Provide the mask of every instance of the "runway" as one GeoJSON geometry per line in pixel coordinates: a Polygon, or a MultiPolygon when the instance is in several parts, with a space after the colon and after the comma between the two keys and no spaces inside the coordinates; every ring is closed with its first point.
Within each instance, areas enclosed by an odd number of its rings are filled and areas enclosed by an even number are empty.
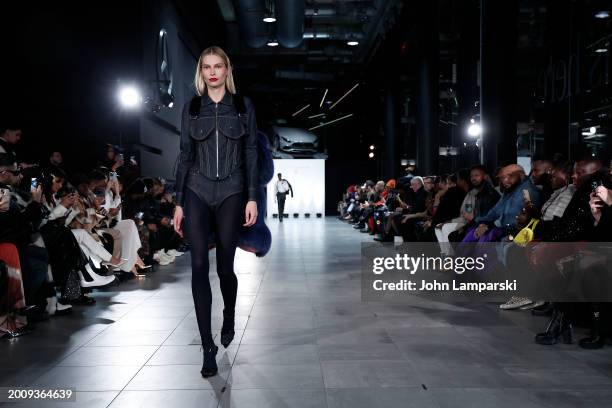
{"type": "MultiPolygon", "coordinates": [[[[96,306],[77,306],[71,316],[58,317],[39,323],[35,332],[12,341],[0,341],[0,386],[76,387],[77,402],[56,405],[75,407],[251,407],[348,408],[395,407],[550,407],[609,406],[612,399],[612,347],[594,351],[581,350],[577,345],[540,346],[533,343],[534,332],[543,330],[547,318],[537,318],[521,311],[500,311],[496,304],[459,304],[437,303],[414,297],[408,304],[364,303],[360,301],[360,242],[372,239],[333,217],[320,219],[289,219],[282,224],[270,219],[273,241],[271,252],[262,259],[240,251],[235,262],[239,281],[235,339],[230,348],[218,350],[219,375],[206,380],[200,377],[202,358],[190,287],[189,253],[178,259],[176,264],[160,267],[143,280],[126,282],[104,291],[95,292],[96,306]]],[[[213,261],[210,268],[214,295],[213,328],[218,345],[222,305],[213,261]]],[[[40,402],[30,402],[30,406],[48,406],[40,402]]],[[[585,334],[585,330],[577,330],[577,338],[585,334]]]]}

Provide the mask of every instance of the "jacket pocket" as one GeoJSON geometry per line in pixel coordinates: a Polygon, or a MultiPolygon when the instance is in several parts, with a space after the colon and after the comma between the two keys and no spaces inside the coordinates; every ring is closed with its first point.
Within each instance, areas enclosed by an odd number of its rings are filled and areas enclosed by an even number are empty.
{"type": "Polygon", "coordinates": [[[218,123],[219,132],[225,136],[231,139],[238,139],[243,136],[246,132],[241,120],[236,116],[221,116],[217,117],[218,123]]]}
{"type": "Polygon", "coordinates": [[[190,119],[190,136],[194,139],[200,141],[207,139],[213,132],[215,125],[215,117],[200,117],[199,119],[190,119]]]}

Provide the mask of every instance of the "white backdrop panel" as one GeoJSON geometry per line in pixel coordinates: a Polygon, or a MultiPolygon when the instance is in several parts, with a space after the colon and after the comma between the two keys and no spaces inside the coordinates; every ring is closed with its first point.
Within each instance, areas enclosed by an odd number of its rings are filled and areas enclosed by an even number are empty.
{"type": "Polygon", "coordinates": [[[284,212],[293,218],[293,213],[298,213],[300,218],[304,217],[304,213],[310,213],[312,217],[316,217],[316,213],[324,214],[325,204],[325,160],[321,159],[274,159],[275,172],[273,180],[268,184],[267,205],[267,216],[271,218],[273,214],[278,213],[278,205],[274,202],[275,196],[275,184],[278,179],[277,174],[282,172],[282,177],[289,181],[293,189],[294,198],[287,194],[284,212]]]}

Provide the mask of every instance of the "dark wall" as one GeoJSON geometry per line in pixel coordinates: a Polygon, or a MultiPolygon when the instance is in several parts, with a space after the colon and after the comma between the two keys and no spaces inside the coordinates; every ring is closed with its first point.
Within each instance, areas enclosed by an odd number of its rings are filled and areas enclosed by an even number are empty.
{"type": "Polygon", "coordinates": [[[25,2],[3,14],[3,22],[0,26],[1,47],[3,51],[2,74],[4,89],[1,95],[1,120],[20,121],[25,132],[17,150],[31,161],[46,161],[48,149],[61,148],[68,163],[75,167],[89,166],[98,153],[97,147],[106,142],[117,143],[121,124],[126,139],[137,132],[137,124],[128,118],[121,121],[116,100],[116,79],[137,79],[140,67],[140,2],[110,2],[99,3],[39,3],[35,7],[25,2]]]}

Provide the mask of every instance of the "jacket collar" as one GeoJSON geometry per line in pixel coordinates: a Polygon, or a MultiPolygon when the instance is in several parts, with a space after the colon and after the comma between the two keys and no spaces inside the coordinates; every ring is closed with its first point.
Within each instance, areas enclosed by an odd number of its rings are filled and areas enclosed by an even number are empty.
{"type": "MultiPolygon", "coordinates": [[[[232,95],[227,89],[223,97],[219,102],[221,104],[227,105],[231,105],[233,104],[232,95]]],[[[202,105],[207,105],[216,103],[210,98],[210,97],[207,92],[206,93],[202,98],[202,105]]]]}

